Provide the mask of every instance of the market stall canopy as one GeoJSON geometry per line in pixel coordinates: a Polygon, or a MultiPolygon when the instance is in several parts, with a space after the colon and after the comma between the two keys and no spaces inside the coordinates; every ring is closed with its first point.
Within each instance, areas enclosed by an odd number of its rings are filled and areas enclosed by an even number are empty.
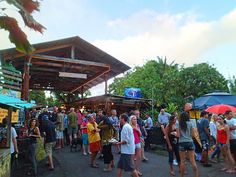
{"type": "Polygon", "coordinates": [[[51,90],[74,92],[78,92],[81,93],[96,85],[120,74],[130,69],[130,67],[103,51],[86,41],[77,36],[69,38],[53,41],[41,43],[33,45],[35,49],[34,53],[31,56],[30,62],[25,62],[26,56],[24,54],[17,52],[15,48],[0,51],[3,61],[12,63],[15,68],[23,73],[24,67],[25,65],[30,66],[30,81],[29,85],[30,89],[51,90]]]}
{"type": "Polygon", "coordinates": [[[193,107],[195,109],[203,110],[210,106],[216,105],[219,104],[225,104],[233,106],[236,106],[236,96],[225,92],[216,92],[212,93],[206,94],[194,100],[193,107]]]}
{"type": "Polygon", "coordinates": [[[0,94],[0,107],[6,108],[7,107],[12,107],[18,109],[23,108],[27,108],[25,109],[31,108],[37,105],[30,103],[29,103],[26,101],[24,101],[18,98],[11,97],[4,95],[0,94]]]}
{"type": "Polygon", "coordinates": [[[72,103],[69,103],[69,105],[73,105],[73,104],[78,106],[81,107],[95,111],[99,109],[102,109],[108,113],[110,113],[111,108],[112,109],[116,109],[119,113],[124,112],[128,111],[126,110],[137,109],[146,109],[151,107],[152,101],[151,99],[136,98],[132,98],[128,97],[115,95],[111,94],[106,94],[102,95],[88,98],[81,99],[72,103]]]}

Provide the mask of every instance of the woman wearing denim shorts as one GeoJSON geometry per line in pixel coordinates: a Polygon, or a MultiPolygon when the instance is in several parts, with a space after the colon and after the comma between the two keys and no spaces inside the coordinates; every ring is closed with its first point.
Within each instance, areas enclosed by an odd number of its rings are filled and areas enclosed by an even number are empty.
{"type": "Polygon", "coordinates": [[[185,160],[186,152],[187,152],[191,163],[194,174],[194,177],[199,177],[198,170],[195,159],[194,146],[192,136],[192,132],[194,128],[190,120],[189,114],[185,111],[181,113],[179,123],[179,127],[180,135],[179,142],[180,160],[180,165],[181,177],[184,177],[185,171],[185,160]]]}

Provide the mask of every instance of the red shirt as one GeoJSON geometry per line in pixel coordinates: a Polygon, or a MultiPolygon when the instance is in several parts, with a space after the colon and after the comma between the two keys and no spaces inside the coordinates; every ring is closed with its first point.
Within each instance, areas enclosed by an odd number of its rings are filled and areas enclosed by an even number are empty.
{"type": "MultiPolygon", "coordinates": [[[[88,122],[89,121],[83,121],[81,125],[81,127],[87,126],[88,122]]],[[[88,133],[87,128],[87,127],[83,129],[80,130],[82,130],[82,134],[87,134],[88,133]]]]}
{"type": "Polygon", "coordinates": [[[140,135],[139,131],[133,128],[134,138],[135,144],[141,143],[140,142],[140,135]]]}
{"type": "Polygon", "coordinates": [[[218,129],[217,127],[217,142],[222,144],[226,144],[227,140],[227,134],[225,130],[223,129],[218,129]]]}

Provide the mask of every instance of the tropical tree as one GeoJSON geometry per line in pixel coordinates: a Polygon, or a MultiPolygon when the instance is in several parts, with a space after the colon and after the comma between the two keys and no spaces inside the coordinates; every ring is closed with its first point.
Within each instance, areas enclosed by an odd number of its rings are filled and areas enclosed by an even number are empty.
{"type": "Polygon", "coordinates": [[[151,60],[149,61],[141,67],[136,67],[131,71],[126,74],[120,78],[116,78],[113,83],[109,86],[109,90],[114,94],[123,95],[125,87],[136,87],[141,88],[143,97],[144,98],[152,99],[157,100],[156,106],[166,105],[168,108],[168,105],[174,105],[171,107],[175,107],[175,105],[182,106],[184,101],[187,101],[183,98],[190,96],[197,97],[210,92],[217,91],[228,91],[227,80],[212,66],[206,63],[196,64],[191,67],[184,67],[184,65],[179,65],[174,63],[168,64],[166,58],[163,59],[158,56],[157,60],[151,60]]]}
{"type": "Polygon", "coordinates": [[[33,53],[34,49],[30,44],[27,38],[27,36],[22,30],[19,26],[17,21],[14,17],[10,17],[5,10],[9,9],[3,5],[4,2],[10,5],[11,5],[11,9],[13,6],[22,18],[24,22],[25,25],[30,28],[41,33],[43,32],[44,27],[33,18],[32,13],[35,11],[39,11],[39,7],[40,3],[36,0],[0,0],[0,29],[8,30],[9,34],[9,38],[11,42],[15,44],[17,50],[20,52],[28,54],[33,53]]]}
{"type": "Polygon", "coordinates": [[[178,79],[176,83],[176,87],[177,91],[182,97],[183,98],[187,97],[191,95],[195,98],[210,92],[219,91],[229,92],[228,86],[227,85],[228,81],[225,79],[223,75],[218,72],[216,68],[206,63],[202,63],[200,64],[196,64],[191,67],[182,68],[178,74],[178,79]]]}
{"type": "Polygon", "coordinates": [[[175,79],[176,72],[178,72],[178,65],[173,62],[170,63],[172,64],[167,64],[167,59],[165,58],[163,59],[157,56],[157,60],[151,60],[149,61],[141,67],[136,67],[131,71],[121,78],[116,78],[113,83],[109,86],[109,90],[114,94],[123,95],[125,87],[137,87],[141,89],[143,98],[153,99],[157,101],[157,105],[161,105],[163,103],[172,102],[170,99],[170,95],[174,95],[175,93],[173,89],[171,89],[175,79]]]}
{"type": "MultiPolygon", "coordinates": [[[[60,104],[65,104],[73,102],[77,100],[81,99],[82,96],[79,94],[74,94],[66,92],[63,92],[56,91],[52,92],[52,93],[57,103],[57,105],[60,104]]],[[[83,97],[85,98],[91,95],[91,92],[88,90],[84,92],[83,97]]]]}
{"type": "Polygon", "coordinates": [[[32,90],[31,92],[30,90],[29,99],[29,100],[33,100],[35,101],[37,105],[46,105],[47,101],[46,103],[46,96],[44,91],[38,90],[32,90]]]}

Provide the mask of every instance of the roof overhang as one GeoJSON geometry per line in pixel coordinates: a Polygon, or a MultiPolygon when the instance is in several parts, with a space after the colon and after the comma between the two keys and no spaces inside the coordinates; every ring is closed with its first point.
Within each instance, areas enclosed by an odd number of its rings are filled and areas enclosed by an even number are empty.
{"type": "Polygon", "coordinates": [[[23,73],[24,67],[25,64],[29,64],[30,66],[30,89],[50,90],[54,90],[72,92],[82,92],[94,86],[120,74],[130,69],[130,67],[103,51],[94,46],[81,38],[76,36],[77,37],[73,37],[59,40],[41,43],[33,45],[35,49],[34,53],[31,56],[31,63],[25,63],[25,62],[26,55],[21,53],[17,52],[15,48],[0,51],[2,55],[3,61],[11,61],[14,66],[23,73]],[[69,73],[77,73],[81,74],[86,75],[86,78],[60,77],[60,72],[69,73]]]}

